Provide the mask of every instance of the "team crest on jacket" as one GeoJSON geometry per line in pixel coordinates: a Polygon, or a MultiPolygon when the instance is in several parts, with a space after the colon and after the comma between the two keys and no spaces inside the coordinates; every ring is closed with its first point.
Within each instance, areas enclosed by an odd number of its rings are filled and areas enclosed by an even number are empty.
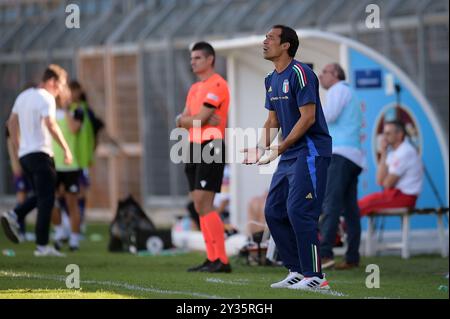
{"type": "Polygon", "coordinates": [[[289,91],[289,83],[288,79],[285,79],[283,83],[283,85],[282,89],[283,93],[287,94],[289,91]]]}

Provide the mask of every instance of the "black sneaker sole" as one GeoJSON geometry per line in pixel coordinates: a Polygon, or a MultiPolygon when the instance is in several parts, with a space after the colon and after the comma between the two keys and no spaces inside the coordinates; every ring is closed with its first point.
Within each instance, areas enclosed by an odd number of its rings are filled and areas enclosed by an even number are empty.
{"type": "Polygon", "coordinates": [[[204,267],[203,267],[196,271],[199,272],[210,272],[210,266],[206,266],[204,267]]]}
{"type": "Polygon", "coordinates": [[[200,265],[187,269],[187,272],[200,272],[207,271],[208,267],[210,266],[211,262],[207,263],[203,263],[202,265],[200,265]]]}
{"type": "Polygon", "coordinates": [[[200,267],[190,268],[186,271],[189,272],[199,272],[208,271],[206,270],[208,266],[200,266],[202,267],[198,266],[200,267]]]}
{"type": "Polygon", "coordinates": [[[219,268],[210,268],[207,270],[205,271],[212,273],[231,273],[232,271],[232,270],[230,266],[226,267],[223,266],[219,268]]]}
{"type": "Polygon", "coordinates": [[[5,233],[6,237],[11,241],[16,244],[20,243],[19,242],[19,238],[16,235],[11,229],[10,225],[7,219],[7,218],[2,216],[0,219],[1,220],[1,224],[5,233]]]}

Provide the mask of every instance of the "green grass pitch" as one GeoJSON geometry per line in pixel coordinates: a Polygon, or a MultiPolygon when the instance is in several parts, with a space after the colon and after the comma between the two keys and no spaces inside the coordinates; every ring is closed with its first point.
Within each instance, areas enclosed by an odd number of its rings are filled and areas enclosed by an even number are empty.
{"type": "Polygon", "coordinates": [[[200,253],[189,253],[172,256],[139,256],[123,253],[107,253],[107,225],[89,225],[87,239],[82,242],[80,251],[73,253],[66,251],[67,258],[46,257],[38,258],[33,256],[34,243],[27,243],[16,245],[9,242],[0,231],[0,250],[11,248],[15,250],[15,256],[0,255],[0,299],[9,298],[89,298],[161,298],[180,299],[209,298],[256,299],[273,298],[277,299],[348,298],[421,298],[448,299],[448,281],[445,277],[449,270],[449,261],[439,256],[415,256],[406,261],[396,256],[362,258],[362,265],[359,269],[348,271],[339,271],[331,270],[326,273],[332,289],[331,293],[304,292],[285,289],[270,289],[270,283],[280,280],[286,275],[286,270],[281,267],[248,266],[236,257],[231,258],[233,270],[232,274],[187,273],[187,268],[203,261],[204,255],[200,253]],[[77,264],[80,270],[80,289],[67,289],[66,284],[66,267],[70,264],[77,264]],[[380,288],[366,288],[366,277],[370,274],[365,272],[367,264],[377,264],[380,270],[380,288]],[[89,240],[90,234],[102,234],[103,240],[94,242],[89,240]]]}

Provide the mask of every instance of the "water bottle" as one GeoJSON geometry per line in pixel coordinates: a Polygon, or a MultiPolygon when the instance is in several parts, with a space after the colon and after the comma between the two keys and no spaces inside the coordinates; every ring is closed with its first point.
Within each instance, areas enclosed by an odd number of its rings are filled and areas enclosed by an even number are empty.
{"type": "Polygon", "coordinates": [[[448,286],[446,285],[440,285],[438,289],[440,291],[444,292],[448,292],[448,286]]]}
{"type": "Polygon", "coordinates": [[[4,256],[13,257],[15,256],[15,251],[12,249],[4,249],[2,252],[4,256]]]}

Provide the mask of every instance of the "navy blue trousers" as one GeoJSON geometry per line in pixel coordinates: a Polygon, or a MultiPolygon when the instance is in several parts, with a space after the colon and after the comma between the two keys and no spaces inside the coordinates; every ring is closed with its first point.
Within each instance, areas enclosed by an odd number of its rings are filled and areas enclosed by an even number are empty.
{"type": "Polygon", "coordinates": [[[358,177],[362,170],[359,166],[342,156],[333,154],[329,168],[326,192],[323,205],[323,214],[320,226],[321,236],[321,257],[326,258],[334,258],[333,249],[336,238],[340,215],[344,215],[347,227],[347,237],[348,247],[345,258],[347,263],[359,263],[359,250],[361,233],[360,216],[357,199],[357,191],[358,177]]]}
{"type": "Polygon", "coordinates": [[[277,169],[273,176],[265,208],[265,214],[266,220],[284,266],[290,270],[301,273],[307,277],[315,276],[322,277],[319,247],[320,249],[318,223],[326,187],[327,175],[330,157],[300,155],[296,158],[280,161],[277,169]]]}
{"type": "Polygon", "coordinates": [[[20,163],[26,177],[31,183],[35,195],[27,198],[24,203],[16,207],[14,210],[18,217],[18,220],[24,220],[28,213],[36,207],[38,211],[35,229],[36,235],[36,244],[44,246],[48,244],[52,211],[54,203],[56,184],[56,173],[53,159],[48,155],[41,152],[26,155],[20,158],[20,163]]]}

